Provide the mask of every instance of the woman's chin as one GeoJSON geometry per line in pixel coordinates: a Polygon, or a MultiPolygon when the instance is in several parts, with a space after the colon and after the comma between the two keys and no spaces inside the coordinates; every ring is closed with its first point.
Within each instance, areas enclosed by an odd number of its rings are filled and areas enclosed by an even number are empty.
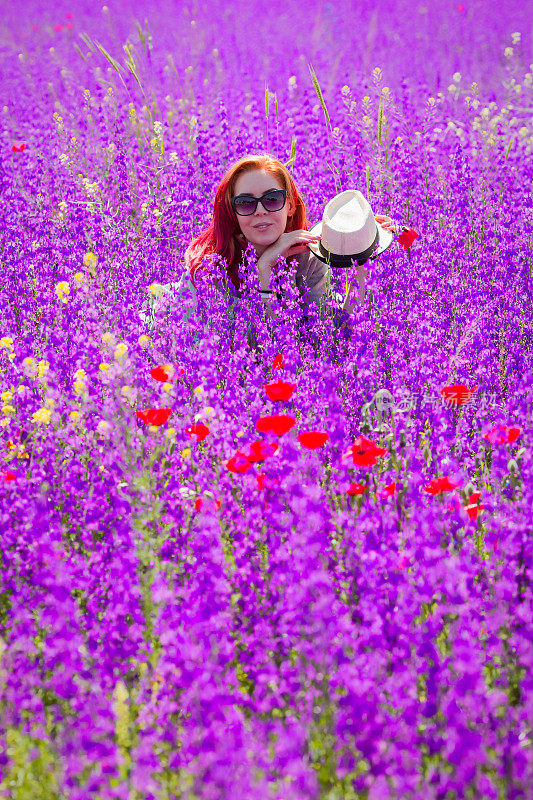
{"type": "Polygon", "coordinates": [[[262,253],[276,241],[276,238],[271,236],[267,237],[264,237],[260,240],[256,240],[248,239],[249,243],[253,245],[258,255],[262,255],[262,253]]]}

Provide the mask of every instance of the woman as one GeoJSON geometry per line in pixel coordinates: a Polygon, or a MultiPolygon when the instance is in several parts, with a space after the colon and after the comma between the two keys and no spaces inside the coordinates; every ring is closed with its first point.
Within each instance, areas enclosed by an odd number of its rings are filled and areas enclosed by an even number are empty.
{"type": "MultiPolygon", "coordinates": [[[[301,295],[308,292],[311,300],[320,304],[327,292],[329,281],[329,267],[312,253],[308,246],[321,238],[309,232],[309,225],[303,200],[287,168],[270,154],[245,156],[229,168],[220,183],[215,196],[212,219],[208,227],[191,242],[184,256],[188,272],[178,284],[171,284],[161,288],[165,293],[176,292],[183,298],[190,295],[196,304],[195,281],[199,273],[208,269],[210,257],[217,255],[222,257],[231,291],[227,298],[234,310],[241,290],[239,268],[245,250],[250,243],[256,250],[260,293],[266,311],[269,315],[272,291],[270,285],[271,273],[280,255],[288,261],[296,260],[297,264],[293,278],[301,295]]],[[[358,281],[359,297],[353,298],[350,287],[340,306],[349,313],[357,303],[363,304],[365,296],[364,269],[360,264],[358,281]]],[[[388,216],[378,215],[374,218],[386,229],[394,230],[395,226],[388,216]]],[[[148,302],[153,317],[154,302],[148,302]]]]}

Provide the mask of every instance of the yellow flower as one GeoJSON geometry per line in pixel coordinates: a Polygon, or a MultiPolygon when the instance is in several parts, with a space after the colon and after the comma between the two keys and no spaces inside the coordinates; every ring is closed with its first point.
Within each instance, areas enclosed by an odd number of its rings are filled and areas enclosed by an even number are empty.
{"type": "Polygon", "coordinates": [[[99,434],[106,436],[111,432],[112,428],[111,423],[105,420],[100,420],[98,424],[96,429],[99,434]]]}
{"type": "Polygon", "coordinates": [[[106,374],[110,367],[110,364],[103,362],[99,365],[99,370],[102,374],[106,374]]]}
{"type": "Polygon", "coordinates": [[[54,408],[54,407],[56,403],[55,399],[51,397],[47,397],[45,400],[45,407],[50,409],[54,408]]]}
{"type": "Polygon", "coordinates": [[[38,369],[38,364],[35,359],[30,357],[25,357],[22,362],[22,367],[25,374],[29,377],[36,377],[38,369]]]}
{"type": "Polygon", "coordinates": [[[45,360],[40,360],[37,365],[37,376],[38,378],[42,378],[45,376],[49,369],[49,362],[45,360]]]}
{"type": "Polygon", "coordinates": [[[74,393],[78,396],[85,394],[87,390],[86,384],[82,381],[75,381],[73,385],[73,389],[74,393]]]}
{"type": "Polygon", "coordinates": [[[95,253],[90,251],[83,255],[83,265],[87,268],[92,272],[94,271],[98,263],[98,257],[95,253]]]}
{"type": "Polygon", "coordinates": [[[156,298],[161,295],[163,288],[162,290],[162,285],[158,283],[152,283],[148,288],[148,293],[155,298],[156,298]]]}
{"type": "Polygon", "coordinates": [[[78,369],[74,374],[73,376],[76,381],[84,381],[86,377],[86,371],[82,369],[78,369]]]}
{"type": "Polygon", "coordinates": [[[80,271],[75,273],[74,278],[75,283],[79,285],[83,284],[85,279],[85,274],[80,271]]]}
{"type": "Polygon", "coordinates": [[[125,343],[122,343],[118,344],[114,352],[115,361],[116,360],[120,362],[124,357],[127,353],[128,347],[125,343]]]}
{"type": "Polygon", "coordinates": [[[72,410],[74,411],[70,412],[69,416],[72,422],[74,423],[78,421],[80,415],[78,411],[76,410],[72,410]]]}
{"type": "Polygon", "coordinates": [[[182,450],[181,454],[183,458],[187,459],[190,457],[191,453],[191,449],[187,447],[182,450]]]}
{"type": "Polygon", "coordinates": [[[6,390],[0,394],[0,397],[4,403],[8,402],[12,399],[13,395],[13,391],[11,390],[6,390]]]}
{"type": "Polygon", "coordinates": [[[11,418],[7,417],[5,418],[0,420],[0,426],[5,427],[9,425],[11,420],[9,419],[11,418]]]}
{"type": "Polygon", "coordinates": [[[13,339],[10,337],[3,337],[1,338],[0,339],[0,348],[8,350],[13,350],[13,339]]]}
{"type": "Polygon", "coordinates": [[[57,284],[55,288],[55,292],[58,297],[63,303],[67,303],[67,298],[70,293],[70,289],[69,285],[66,281],[62,281],[57,284]]]}
{"type": "Polygon", "coordinates": [[[113,334],[109,332],[105,332],[102,336],[102,341],[106,344],[108,344],[114,341],[114,336],[113,334]]]}
{"type": "Polygon", "coordinates": [[[195,397],[200,398],[204,395],[205,391],[203,386],[201,385],[200,385],[195,388],[194,387],[193,393],[197,396],[195,397]]]}
{"type": "Polygon", "coordinates": [[[173,389],[173,384],[170,382],[166,382],[161,385],[161,390],[166,393],[171,393],[173,389]]]}
{"type": "Polygon", "coordinates": [[[167,439],[172,440],[175,438],[176,433],[176,429],[171,427],[165,431],[165,435],[167,439]]]}
{"type": "Polygon", "coordinates": [[[133,402],[135,398],[136,394],[136,392],[134,388],[126,385],[121,388],[121,393],[128,401],[133,402]]]}
{"type": "Polygon", "coordinates": [[[16,409],[12,406],[8,404],[5,404],[2,409],[2,413],[6,415],[7,416],[14,416],[16,413],[16,409]]]}
{"type": "Polygon", "coordinates": [[[50,422],[51,414],[51,410],[46,408],[42,408],[32,414],[32,421],[47,424],[50,422]]]}
{"type": "Polygon", "coordinates": [[[151,340],[149,336],[143,334],[143,335],[139,336],[138,343],[141,348],[146,349],[152,344],[151,340]]]}

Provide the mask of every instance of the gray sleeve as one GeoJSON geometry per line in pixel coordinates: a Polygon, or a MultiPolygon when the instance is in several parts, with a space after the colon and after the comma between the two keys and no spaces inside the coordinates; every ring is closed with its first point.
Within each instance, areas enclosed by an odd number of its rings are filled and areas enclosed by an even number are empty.
{"type": "Polygon", "coordinates": [[[303,253],[299,260],[299,265],[296,272],[296,284],[300,292],[304,293],[306,288],[309,293],[310,299],[319,304],[327,302],[330,286],[330,271],[328,266],[317,258],[308,250],[307,253],[303,253]]]}
{"type": "Polygon", "coordinates": [[[149,295],[148,299],[143,302],[139,311],[139,316],[142,322],[148,325],[149,329],[152,330],[154,325],[156,312],[162,307],[166,298],[172,297],[177,307],[183,310],[183,320],[188,321],[197,308],[197,297],[196,290],[187,273],[184,273],[179,281],[161,285],[158,296],[149,295]]]}

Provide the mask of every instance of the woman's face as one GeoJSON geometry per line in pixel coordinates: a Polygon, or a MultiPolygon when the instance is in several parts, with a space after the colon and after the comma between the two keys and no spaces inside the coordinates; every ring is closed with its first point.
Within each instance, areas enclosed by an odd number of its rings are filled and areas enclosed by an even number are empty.
{"type": "MultiPolygon", "coordinates": [[[[255,246],[258,257],[285,232],[288,217],[294,213],[294,208],[288,197],[284,207],[280,211],[268,212],[259,202],[254,213],[248,216],[236,216],[241,231],[247,241],[255,246]]],[[[259,198],[266,192],[272,189],[283,189],[284,187],[275,177],[265,170],[259,169],[254,169],[240,175],[235,185],[234,196],[246,194],[259,198]]]]}

